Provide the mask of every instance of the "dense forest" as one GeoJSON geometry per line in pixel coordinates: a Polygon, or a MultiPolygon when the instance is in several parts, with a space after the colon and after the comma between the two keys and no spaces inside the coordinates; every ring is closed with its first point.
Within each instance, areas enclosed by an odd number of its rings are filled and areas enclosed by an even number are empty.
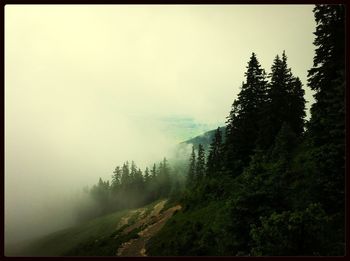
{"type": "Polygon", "coordinates": [[[167,198],[177,199],[184,189],[185,180],[186,176],[179,174],[183,172],[183,167],[175,164],[172,168],[165,157],[159,164],[154,163],[151,168],[147,167],[144,171],[137,167],[135,162],[131,160],[131,164],[127,161],[121,166],[116,167],[111,178],[111,183],[109,180],[105,181],[100,178],[97,184],[93,186],[89,189],[88,187],[84,188],[84,192],[90,196],[95,204],[91,205],[85,205],[77,206],[78,220],[83,221],[89,220],[93,218],[120,210],[139,207],[152,202],[158,199],[167,198]]]}
{"type": "Polygon", "coordinates": [[[184,210],[173,218],[148,245],[150,255],[343,255],[345,246],[345,207],[344,203],[345,153],[345,48],[344,6],[336,5],[318,5],[313,9],[317,25],[314,44],[316,48],[313,67],[308,71],[308,86],[315,91],[315,102],[311,108],[311,119],[305,122],[305,99],[301,81],[294,75],[288,66],[285,52],[280,56],[276,56],[271,67],[271,72],[267,75],[259,63],[255,52],[251,56],[240,92],[229,113],[225,134],[217,130],[213,139],[206,159],[201,145],[193,151],[190,158],[186,190],[181,200],[184,210]]]}
{"type": "Polygon", "coordinates": [[[308,72],[308,85],[315,93],[315,102],[311,108],[311,119],[306,121],[306,114],[303,84],[289,67],[287,55],[284,51],[273,59],[270,73],[266,73],[259,63],[257,54],[252,53],[248,63],[244,82],[227,118],[226,126],[215,131],[209,148],[206,152],[204,144],[194,144],[189,160],[185,179],[181,168],[172,168],[166,159],[142,171],[132,162],[115,167],[111,182],[100,179],[97,185],[86,191],[97,201],[98,210],[81,209],[82,217],[91,217],[121,209],[140,206],[161,198],[168,198],[173,202],[181,204],[182,208],[147,245],[149,255],[323,255],[343,255],[345,246],[345,110],[345,7],[340,5],[315,5],[314,14],[317,26],[315,33],[315,54],[312,67],[308,72]]]}

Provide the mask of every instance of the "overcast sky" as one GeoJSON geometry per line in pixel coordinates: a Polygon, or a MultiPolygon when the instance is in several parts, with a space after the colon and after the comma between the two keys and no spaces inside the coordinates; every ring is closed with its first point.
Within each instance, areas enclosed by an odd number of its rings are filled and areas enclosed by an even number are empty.
{"type": "Polygon", "coordinates": [[[7,217],[28,207],[28,199],[42,200],[43,195],[57,195],[96,182],[99,176],[109,179],[115,166],[133,158],[142,168],[151,162],[160,160],[172,145],[223,124],[242,83],[247,64],[252,52],[256,53],[259,61],[268,73],[275,56],[285,50],[293,73],[301,78],[306,90],[306,99],[312,103],[312,93],[305,87],[307,71],[312,66],[315,23],[311,5],[186,5],[151,5],[147,6],[113,5],[78,5],[74,6],[6,5],[5,10],[5,206],[7,217]]]}

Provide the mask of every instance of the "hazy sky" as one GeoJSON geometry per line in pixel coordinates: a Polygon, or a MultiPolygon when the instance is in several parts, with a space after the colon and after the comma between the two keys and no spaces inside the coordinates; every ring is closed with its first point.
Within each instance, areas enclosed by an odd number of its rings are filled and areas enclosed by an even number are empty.
{"type": "MultiPolygon", "coordinates": [[[[6,5],[5,12],[5,199],[6,217],[39,206],[43,196],[50,198],[73,189],[96,182],[99,176],[109,179],[115,166],[133,158],[141,167],[166,155],[172,145],[223,124],[244,78],[247,63],[253,51],[268,73],[275,55],[285,50],[294,75],[299,76],[305,86],[307,71],[312,65],[315,24],[311,5],[168,5],[131,6],[127,5],[78,5],[74,6],[6,5]]],[[[306,99],[312,101],[312,93],[306,88],[306,99]]]]}

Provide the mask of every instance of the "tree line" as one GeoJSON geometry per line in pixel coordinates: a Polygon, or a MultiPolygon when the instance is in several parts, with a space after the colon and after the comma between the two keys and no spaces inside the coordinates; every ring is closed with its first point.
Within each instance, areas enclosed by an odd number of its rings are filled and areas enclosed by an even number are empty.
{"type": "Polygon", "coordinates": [[[308,85],[315,93],[315,103],[310,107],[311,119],[306,121],[304,90],[301,80],[291,72],[285,51],[273,59],[271,72],[267,74],[260,64],[256,54],[252,53],[246,68],[245,79],[228,115],[224,134],[217,128],[207,153],[202,144],[192,148],[188,164],[187,179],[182,180],[181,168],[171,168],[166,159],[143,171],[133,162],[115,168],[111,182],[101,180],[87,192],[98,204],[92,215],[133,207],[137,207],[162,197],[177,201],[182,205],[182,212],[174,216],[155,237],[151,239],[147,247],[151,255],[285,255],[343,255],[345,250],[345,68],[345,9],[343,5],[323,5],[316,5],[313,11],[316,22],[315,41],[315,54],[312,67],[308,72],[308,85]]]}
{"type": "Polygon", "coordinates": [[[202,225],[202,220],[190,220],[182,237],[182,242],[176,240],[162,247],[175,254],[185,255],[189,253],[199,255],[343,255],[345,246],[345,196],[344,192],[345,164],[345,47],[344,5],[316,5],[314,12],[317,25],[314,44],[316,48],[312,67],[308,72],[308,85],[315,93],[315,102],[311,108],[311,119],[306,121],[304,92],[300,79],[293,74],[287,63],[287,56],[285,52],[275,57],[269,75],[261,66],[255,53],[251,55],[238,97],[234,101],[226,123],[226,130],[223,134],[218,127],[206,157],[202,144],[193,149],[189,161],[187,188],[181,201],[185,212],[189,213],[218,202],[225,202],[224,211],[211,214],[216,223],[211,229],[202,225]]]}
{"type": "Polygon", "coordinates": [[[90,189],[85,188],[85,192],[95,203],[94,207],[80,208],[79,215],[81,220],[93,218],[105,214],[120,210],[139,207],[161,198],[175,197],[181,193],[185,177],[180,175],[180,170],[176,167],[171,168],[168,159],[165,158],[157,164],[155,162],[151,168],[146,167],[144,171],[137,167],[136,163],[132,160],[130,164],[127,160],[121,166],[117,166],[113,172],[111,182],[108,180],[105,181],[100,178],[97,184],[93,185],[90,189]]]}
{"type": "Polygon", "coordinates": [[[218,127],[215,133],[213,139],[210,145],[207,157],[205,157],[205,152],[202,144],[199,144],[196,155],[194,145],[189,162],[188,179],[188,184],[197,184],[205,177],[217,177],[221,175],[228,175],[232,177],[237,177],[250,163],[254,155],[262,154],[276,157],[283,157],[283,153],[282,148],[275,148],[278,136],[281,140],[287,134],[291,144],[285,146],[290,147],[297,145],[297,140],[302,138],[304,133],[305,121],[305,105],[304,92],[300,79],[294,76],[287,64],[287,57],[284,51],[280,59],[278,54],[274,60],[270,74],[266,75],[265,70],[261,68],[255,53],[252,53],[245,75],[246,81],[242,83],[241,90],[237,98],[234,102],[226,123],[227,123],[224,135],[218,127]]]}

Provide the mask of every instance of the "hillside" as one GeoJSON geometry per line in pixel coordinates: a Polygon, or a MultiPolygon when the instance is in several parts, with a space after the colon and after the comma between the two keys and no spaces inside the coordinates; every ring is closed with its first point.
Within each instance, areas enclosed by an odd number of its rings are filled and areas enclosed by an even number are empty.
{"type": "Polygon", "coordinates": [[[59,231],[33,241],[15,249],[10,247],[6,248],[6,255],[11,256],[117,256],[144,256],[148,254],[145,246],[149,239],[153,237],[163,226],[169,218],[181,208],[181,206],[168,204],[166,199],[162,199],[141,208],[117,212],[101,217],[95,219],[78,226],[59,231]]]}
{"type": "MultiPolygon", "coordinates": [[[[196,149],[200,143],[201,143],[206,151],[209,148],[210,144],[211,143],[215,133],[216,129],[213,129],[195,137],[180,143],[179,145],[181,146],[186,145],[194,145],[196,149]]],[[[222,134],[225,134],[226,126],[222,126],[224,127],[219,127],[222,134]]],[[[223,136],[224,137],[226,135],[223,135],[223,136]]]]}
{"type": "MultiPolygon", "coordinates": [[[[15,246],[6,246],[6,255],[13,256],[112,256],[116,255],[125,256],[132,256],[147,255],[145,248],[146,243],[157,233],[162,229],[168,219],[170,219],[174,213],[181,209],[180,205],[173,206],[167,205],[166,200],[158,200],[148,205],[141,208],[119,211],[99,217],[77,226],[58,231],[50,234],[46,236],[20,243],[15,246]]],[[[215,130],[211,130],[200,135],[180,143],[178,146],[179,151],[185,148],[184,145],[193,145],[196,147],[201,144],[208,149],[215,130]]],[[[174,161],[174,165],[184,168],[182,161],[178,162],[174,161]]],[[[226,127],[220,127],[222,133],[226,127]]]]}

